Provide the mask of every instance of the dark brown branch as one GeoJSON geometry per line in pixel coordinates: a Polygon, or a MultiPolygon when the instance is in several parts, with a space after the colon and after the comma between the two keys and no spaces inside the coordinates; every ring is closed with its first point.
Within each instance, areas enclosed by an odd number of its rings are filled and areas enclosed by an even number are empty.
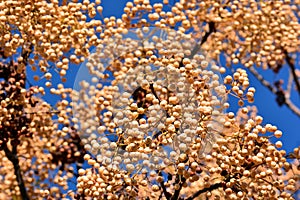
{"type": "Polygon", "coordinates": [[[294,61],[289,55],[287,51],[286,50],[284,51],[285,55],[286,61],[291,70],[291,72],[293,76],[294,81],[296,85],[297,90],[300,97],[300,83],[297,76],[296,71],[295,64],[294,66],[294,61]]]}
{"type": "Polygon", "coordinates": [[[163,193],[167,200],[170,200],[172,195],[167,191],[165,186],[164,183],[165,182],[161,182],[160,184],[163,190],[163,193]]]}
{"type": "Polygon", "coordinates": [[[12,149],[12,151],[9,150],[6,144],[4,145],[3,146],[4,150],[7,157],[12,163],[14,167],[14,169],[18,184],[21,194],[22,199],[25,200],[29,200],[29,195],[28,197],[27,191],[25,186],[24,181],[22,176],[20,167],[19,162],[17,155],[17,148],[15,145],[12,149]]]}
{"type": "Polygon", "coordinates": [[[192,200],[196,198],[200,195],[206,192],[212,191],[221,187],[223,187],[223,183],[221,181],[220,183],[216,183],[207,188],[205,188],[201,190],[198,191],[191,196],[186,199],[187,200],[192,200]]]}
{"type": "Polygon", "coordinates": [[[179,184],[179,188],[176,190],[175,191],[172,197],[171,196],[171,200],[178,200],[180,193],[181,190],[184,183],[185,183],[186,179],[182,176],[177,174],[175,184],[179,184]]]}
{"type": "Polygon", "coordinates": [[[187,57],[190,58],[191,58],[198,52],[202,45],[206,42],[208,38],[212,33],[216,31],[215,24],[214,22],[208,22],[209,27],[209,31],[207,32],[206,32],[201,41],[200,44],[197,44],[192,51],[190,56],[187,57]]]}
{"type": "MultiPolygon", "coordinates": [[[[163,193],[167,200],[170,200],[172,196],[171,193],[168,192],[165,186],[163,180],[161,183],[160,181],[160,185],[163,190],[163,193]]],[[[160,176],[162,176],[161,172],[160,171],[160,176]]]]}

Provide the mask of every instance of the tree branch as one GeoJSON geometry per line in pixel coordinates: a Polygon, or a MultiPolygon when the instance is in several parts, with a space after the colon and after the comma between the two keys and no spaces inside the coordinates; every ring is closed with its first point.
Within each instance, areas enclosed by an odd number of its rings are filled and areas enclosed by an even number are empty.
{"type": "MultiPolygon", "coordinates": [[[[172,194],[168,192],[164,184],[164,181],[163,181],[159,183],[161,184],[160,185],[163,190],[163,193],[161,194],[164,194],[167,200],[171,200],[170,199],[172,196],[172,194]]],[[[163,176],[161,170],[158,174],[159,176],[163,176]]]]}
{"type": "Polygon", "coordinates": [[[251,73],[255,76],[257,80],[261,82],[261,84],[262,84],[267,88],[274,94],[276,94],[277,90],[266,80],[263,77],[263,76],[258,73],[253,67],[250,67],[248,68],[251,73]]]}
{"type": "Polygon", "coordinates": [[[174,194],[171,198],[171,200],[178,200],[180,193],[181,190],[184,183],[185,183],[186,179],[182,176],[177,174],[175,184],[179,184],[179,188],[176,190],[175,190],[174,194]]]}
{"type": "MultiPolygon", "coordinates": [[[[263,76],[258,73],[253,67],[248,67],[249,71],[254,75],[259,82],[267,88],[274,94],[277,95],[277,91],[268,81],[263,78],[263,76]]],[[[295,114],[299,117],[300,117],[300,109],[295,105],[291,102],[290,98],[286,95],[283,103],[295,114]]]]}
{"type": "Polygon", "coordinates": [[[160,184],[163,190],[163,194],[164,194],[167,200],[171,200],[169,199],[173,196],[166,190],[165,184],[164,186],[164,182],[161,182],[160,184]]]}
{"type": "Polygon", "coordinates": [[[290,98],[291,93],[292,89],[293,78],[292,75],[293,77],[291,70],[290,71],[288,81],[286,93],[286,97],[289,98],[290,98]]]}
{"type": "Polygon", "coordinates": [[[221,187],[223,187],[222,184],[222,182],[218,183],[216,183],[207,188],[205,188],[201,190],[198,191],[191,196],[186,199],[187,200],[192,200],[196,198],[203,193],[211,191],[221,187]]]}
{"type": "Polygon", "coordinates": [[[293,112],[294,112],[294,114],[298,115],[300,118],[300,109],[288,98],[286,98],[285,103],[288,108],[293,112]]]}
{"type": "Polygon", "coordinates": [[[18,158],[16,153],[16,147],[17,146],[13,147],[12,151],[9,150],[6,144],[3,144],[3,149],[4,147],[5,154],[7,157],[12,163],[13,164],[16,177],[21,194],[22,199],[25,200],[29,200],[29,198],[24,182],[21,172],[21,171],[18,158]]]}
{"type": "Polygon", "coordinates": [[[195,46],[192,51],[190,56],[188,56],[188,58],[192,58],[199,50],[203,44],[207,41],[208,37],[214,32],[216,31],[215,24],[214,22],[208,22],[209,27],[209,31],[207,32],[206,32],[201,41],[200,44],[195,45],[195,46]]]}
{"type": "Polygon", "coordinates": [[[300,97],[300,84],[298,78],[296,74],[296,69],[294,64],[294,60],[290,57],[287,51],[286,50],[284,51],[285,55],[286,61],[291,70],[291,72],[293,76],[294,81],[296,85],[297,90],[300,97]]]}
{"type": "MultiPolygon", "coordinates": [[[[187,57],[191,58],[198,52],[202,45],[206,42],[208,38],[212,33],[216,31],[215,24],[214,22],[209,22],[209,31],[205,33],[199,45],[196,45],[192,51],[190,56],[187,57]]],[[[294,63],[292,59],[288,54],[286,50],[284,50],[285,55],[286,57],[286,61],[289,66],[299,94],[300,96],[300,84],[295,70],[296,70],[294,63]]],[[[250,67],[249,70],[261,83],[263,85],[267,88],[274,94],[278,96],[276,88],[273,87],[268,81],[264,79],[262,75],[261,75],[252,67],[250,67]]],[[[300,117],[300,110],[290,99],[290,98],[289,94],[284,96],[285,98],[283,103],[295,114],[299,117],[300,117]]]]}

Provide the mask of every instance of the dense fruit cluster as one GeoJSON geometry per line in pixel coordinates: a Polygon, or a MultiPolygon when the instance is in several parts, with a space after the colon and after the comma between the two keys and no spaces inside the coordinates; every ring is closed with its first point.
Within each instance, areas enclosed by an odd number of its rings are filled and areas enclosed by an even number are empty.
{"type": "MultiPolygon", "coordinates": [[[[90,56],[86,65],[93,77],[91,81],[82,83],[83,88],[76,97],[74,93],[75,117],[83,131],[85,147],[94,154],[96,158],[86,155],[85,158],[93,169],[81,169],[77,185],[79,193],[85,196],[113,199],[135,197],[141,198],[148,196],[154,199],[162,196],[175,199],[186,197],[192,199],[202,195],[233,199],[242,198],[289,198],[296,187],[288,187],[277,177],[282,175],[282,165],[287,164],[284,151],[276,150],[283,146],[279,140],[274,146],[265,134],[274,133],[275,137],[280,138],[282,133],[274,125],[262,125],[262,117],[256,115],[248,116],[248,107],[242,108],[238,116],[223,111],[230,105],[226,102],[228,93],[240,99],[238,105],[243,106],[245,99],[253,103],[255,88],[249,86],[249,79],[245,70],[239,68],[231,75],[226,76],[223,83],[218,75],[226,70],[207,60],[207,55],[200,52],[201,43],[193,34],[188,32],[190,26],[183,20],[180,26],[174,28],[169,24],[172,18],[172,13],[165,13],[170,21],[154,19],[162,9],[162,4],[153,5],[155,12],[149,15],[150,22],[143,19],[134,24],[123,16],[121,20],[113,18],[107,19],[108,30],[107,36],[102,39],[94,54],[90,56]],[[89,112],[92,107],[98,112],[89,112]],[[122,26],[128,27],[125,32],[122,26]],[[282,192],[288,189],[292,192],[282,192]]],[[[147,3],[136,2],[136,5],[128,3],[124,11],[133,15],[149,7],[147,3]]]]}
{"type": "MultiPolygon", "coordinates": [[[[215,1],[181,0],[172,5],[166,0],[161,3],[151,4],[149,0],[135,0],[126,4],[122,18],[113,17],[102,18],[101,0],[92,1],[84,0],[80,3],[54,0],[46,1],[27,1],[7,0],[0,2],[0,183],[0,199],[66,199],[70,197],[76,199],[194,199],[198,198],[229,199],[292,199],[299,188],[299,147],[289,154],[282,150],[282,141],[271,142],[271,137],[278,139],[283,135],[277,127],[263,122],[256,109],[245,105],[254,102],[255,88],[250,87],[247,68],[253,72],[253,65],[278,73],[286,60],[299,92],[300,88],[292,56],[299,48],[298,0],[292,3],[288,0],[272,1],[215,1]],[[91,80],[82,81],[80,91],[67,87],[67,76],[74,64],[82,64],[90,72],[91,80]],[[237,114],[225,111],[229,108],[228,96],[237,97],[240,108],[237,114]],[[60,98],[55,105],[51,105],[41,98],[46,94],[60,98]],[[228,68],[221,67],[223,55],[228,68]],[[240,63],[245,69],[233,68],[240,63]],[[76,191],[68,190],[75,187],[76,191]],[[34,72],[33,78],[28,78],[34,72]]],[[[280,105],[286,104],[296,113],[298,112],[280,83],[274,87],[257,75],[259,80],[281,99],[280,105]]]]}

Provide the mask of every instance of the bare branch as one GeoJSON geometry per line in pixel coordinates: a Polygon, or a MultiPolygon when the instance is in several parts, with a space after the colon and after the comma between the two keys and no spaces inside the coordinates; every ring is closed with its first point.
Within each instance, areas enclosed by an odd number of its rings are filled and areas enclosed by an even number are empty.
{"type": "MultiPolygon", "coordinates": [[[[276,95],[277,91],[268,81],[264,79],[262,75],[260,75],[253,67],[249,67],[251,68],[248,68],[251,73],[255,76],[258,81],[267,88],[274,94],[276,95]]],[[[300,110],[297,106],[292,103],[288,95],[286,95],[285,98],[284,104],[295,114],[299,117],[300,117],[300,110]]]]}
{"type": "Polygon", "coordinates": [[[277,91],[268,81],[264,79],[262,75],[257,72],[254,68],[255,67],[251,67],[247,69],[249,69],[249,70],[257,79],[258,80],[267,88],[273,93],[276,94],[277,91]]]}
{"type": "Polygon", "coordinates": [[[286,98],[285,103],[290,110],[300,117],[300,109],[288,98],[286,98]]]}
{"type": "Polygon", "coordinates": [[[288,81],[286,93],[286,97],[289,98],[290,98],[292,87],[293,80],[293,76],[291,70],[290,71],[288,81]]]}
{"type": "Polygon", "coordinates": [[[297,76],[296,71],[295,64],[294,66],[294,61],[291,57],[291,55],[290,57],[288,53],[285,49],[284,54],[285,52],[285,58],[287,59],[285,59],[287,63],[290,68],[291,72],[293,76],[294,81],[296,85],[297,90],[300,97],[300,83],[297,76]]]}

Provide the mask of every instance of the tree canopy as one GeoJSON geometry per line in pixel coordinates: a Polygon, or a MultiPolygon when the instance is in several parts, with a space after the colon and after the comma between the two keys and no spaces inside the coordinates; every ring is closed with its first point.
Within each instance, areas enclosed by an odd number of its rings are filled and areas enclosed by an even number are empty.
{"type": "Polygon", "coordinates": [[[54,0],[30,1],[0,0],[0,155],[0,199],[165,199],[169,200],[218,199],[299,199],[300,157],[300,147],[295,147],[293,152],[286,152],[280,139],[283,134],[279,127],[265,122],[255,106],[255,92],[265,86],[273,94],[278,106],[285,106],[300,118],[299,103],[300,89],[298,57],[300,28],[299,19],[299,2],[286,0],[270,1],[244,0],[240,1],[194,0],[182,0],[172,3],[167,0],[152,4],[149,0],[136,0],[127,2],[120,18],[114,16],[104,17],[101,1],[58,1],[54,0]],[[281,79],[271,82],[264,72],[280,75],[281,79]],[[253,87],[249,75],[254,76],[261,83],[261,87],[253,87]],[[289,70],[288,76],[281,76],[283,70],[289,70]]]}

